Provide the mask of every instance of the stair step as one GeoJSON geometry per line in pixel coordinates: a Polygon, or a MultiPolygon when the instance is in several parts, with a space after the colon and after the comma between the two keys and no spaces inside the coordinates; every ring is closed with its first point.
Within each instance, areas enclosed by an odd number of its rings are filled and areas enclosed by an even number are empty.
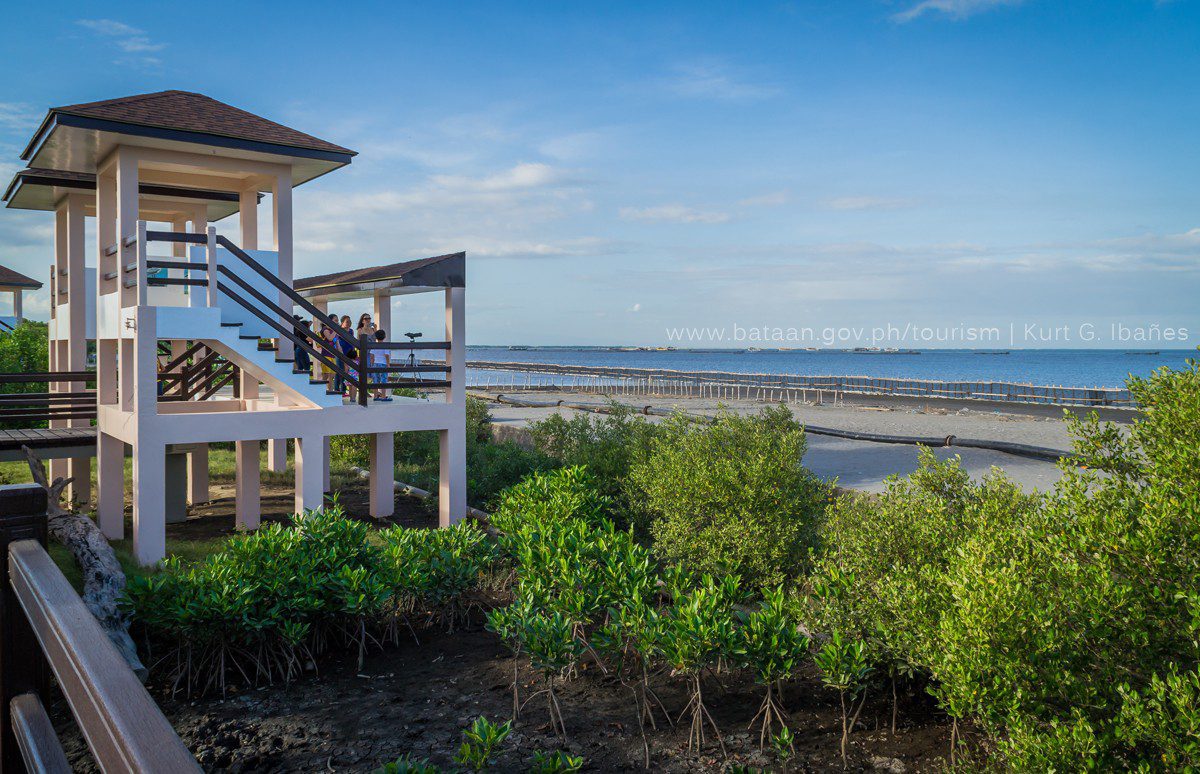
{"type": "Polygon", "coordinates": [[[314,379],[310,378],[309,382],[311,385],[324,384],[328,384],[329,380],[327,379],[314,379]]]}
{"type": "Polygon", "coordinates": [[[239,327],[245,324],[241,322],[220,322],[221,327],[239,327]]]}
{"type": "Polygon", "coordinates": [[[257,335],[247,335],[239,334],[239,339],[246,340],[258,340],[260,337],[257,335]]]}

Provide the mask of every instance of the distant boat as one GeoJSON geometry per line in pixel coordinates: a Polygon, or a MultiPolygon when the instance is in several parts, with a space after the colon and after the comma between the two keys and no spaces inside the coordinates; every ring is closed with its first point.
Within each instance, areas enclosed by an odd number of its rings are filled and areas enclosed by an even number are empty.
{"type": "Polygon", "coordinates": [[[973,354],[978,355],[1007,355],[1012,354],[1008,351],[974,351],[973,354]]]}
{"type": "Polygon", "coordinates": [[[508,347],[508,350],[513,351],[526,351],[531,349],[530,346],[520,345],[513,345],[508,347]]]}
{"type": "Polygon", "coordinates": [[[1127,351],[1123,354],[1128,355],[1159,355],[1161,351],[1127,351]]]}

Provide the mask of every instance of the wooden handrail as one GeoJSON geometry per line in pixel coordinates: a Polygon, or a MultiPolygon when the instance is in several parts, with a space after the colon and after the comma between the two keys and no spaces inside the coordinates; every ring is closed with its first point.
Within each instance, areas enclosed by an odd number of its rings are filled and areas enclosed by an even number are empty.
{"type": "Polygon", "coordinates": [[[97,373],[93,371],[60,371],[58,372],[34,372],[12,373],[0,373],[0,384],[11,383],[47,382],[51,383],[85,381],[94,381],[97,373]]]}
{"type": "Polygon", "coordinates": [[[185,243],[204,245],[206,242],[206,235],[202,233],[178,232],[146,231],[146,240],[149,242],[162,242],[185,243]]]}
{"type": "Polygon", "coordinates": [[[10,704],[13,732],[27,771],[49,774],[71,774],[72,770],[41,700],[36,693],[28,692],[13,698],[10,704]]]}
{"type": "Polygon", "coordinates": [[[151,772],[177,772],[200,771],[196,761],[41,544],[34,540],[22,540],[9,544],[8,556],[10,584],[92,753],[105,771],[151,772]]]}

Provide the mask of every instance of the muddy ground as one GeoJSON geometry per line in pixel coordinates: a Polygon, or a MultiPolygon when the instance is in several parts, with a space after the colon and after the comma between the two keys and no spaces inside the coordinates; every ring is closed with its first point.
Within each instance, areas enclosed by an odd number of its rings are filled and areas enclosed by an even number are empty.
{"type": "MultiPolygon", "coordinates": [[[[448,769],[452,768],[462,729],[481,714],[498,721],[511,717],[514,659],[504,643],[483,628],[481,618],[467,630],[448,633],[438,627],[419,630],[419,643],[409,639],[369,654],[360,672],[355,656],[322,658],[315,673],[288,686],[234,688],[223,697],[190,698],[170,695],[162,674],[152,675],[148,689],[205,770],[220,772],[290,772],[369,771],[408,752],[448,769]]],[[[550,732],[546,707],[540,698],[528,704],[495,762],[494,771],[525,771],[535,750],[563,749],[584,757],[586,771],[631,771],[643,769],[643,745],[628,690],[612,678],[587,670],[558,691],[569,737],[565,743],[550,732]]],[[[944,767],[951,725],[922,691],[900,695],[898,732],[891,733],[891,693],[881,690],[867,700],[849,744],[849,770],[928,771],[944,767]]],[[[709,709],[721,730],[727,755],[713,738],[702,752],[688,752],[686,725],[649,732],[652,770],[664,772],[719,772],[736,763],[782,771],[773,753],[758,753],[758,730],[746,730],[761,701],[761,690],[745,678],[726,674],[707,678],[704,688],[709,709]]],[[[796,754],[787,771],[843,771],[840,755],[841,715],[837,697],[810,672],[786,685],[784,700],[796,738],[796,754]]],[[[232,500],[215,491],[215,502],[196,511],[187,523],[170,527],[177,537],[203,538],[233,532],[232,500]]],[[[73,767],[78,771],[96,770],[61,700],[51,709],[73,767]]],[[[264,520],[284,519],[291,508],[291,489],[263,487],[264,520]]],[[[676,716],[688,700],[682,684],[663,674],[652,683],[669,711],[676,716]]],[[[435,524],[436,515],[420,503],[400,497],[396,521],[415,527],[435,524]]],[[[366,490],[347,489],[340,498],[350,514],[365,518],[366,490]]],[[[523,698],[541,688],[540,679],[523,664],[516,665],[523,698]]]]}

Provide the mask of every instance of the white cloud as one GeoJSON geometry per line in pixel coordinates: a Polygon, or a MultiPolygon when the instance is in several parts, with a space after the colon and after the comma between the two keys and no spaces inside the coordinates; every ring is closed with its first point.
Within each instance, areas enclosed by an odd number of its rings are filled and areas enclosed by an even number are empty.
{"type": "Polygon", "coordinates": [[[0,103],[0,128],[16,132],[33,131],[42,117],[41,113],[22,103],[0,103]]]}
{"type": "Polygon", "coordinates": [[[790,199],[790,193],[784,190],[767,193],[742,199],[737,202],[738,207],[771,207],[783,205],[790,199]]]}
{"type": "Polygon", "coordinates": [[[630,307],[629,312],[634,313],[640,312],[642,307],[641,303],[635,303],[630,307]]]}
{"type": "Polygon", "coordinates": [[[650,222],[697,223],[715,224],[727,222],[730,218],[728,214],[720,212],[699,210],[680,204],[667,204],[658,206],[642,208],[624,207],[619,210],[620,217],[627,220],[650,222]]]}
{"type": "Polygon", "coordinates": [[[78,25],[88,29],[99,35],[112,40],[121,51],[129,56],[117,63],[128,62],[144,65],[161,65],[161,60],[151,54],[164,50],[168,44],[153,41],[145,31],[122,22],[110,19],[81,19],[76,21],[78,25]]]}
{"type": "Polygon", "coordinates": [[[443,189],[485,193],[517,191],[543,187],[555,184],[564,179],[564,173],[555,167],[542,163],[519,163],[509,169],[480,178],[446,175],[435,175],[430,178],[434,185],[443,189]]]}
{"type": "Polygon", "coordinates": [[[893,20],[901,23],[908,22],[927,14],[941,14],[956,19],[962,19],[1003,6],[1018,5],[1025,0],[922,0],[911,7],[892,16],[893,20]]]}
{"type": "Polygon", "coordinates": [[[890,210],[901,209],[913,206],[914,202],[910,199],[868,196],[849,196],[847,197],[839,197],[828,200],[826,204],[830,209],[847,211],[864,210],[890,210]]]}
{"type": "Polygon", "coordinates": [[[728,66],[713,62],[679,64],[674,67],[672,75],[662,78],[658,83],[668,91],[681,97],[722,101],[753,101],[773,96],[779,92],[778,88],[769,84],[753,82],[732,71],[728,66]]]}

